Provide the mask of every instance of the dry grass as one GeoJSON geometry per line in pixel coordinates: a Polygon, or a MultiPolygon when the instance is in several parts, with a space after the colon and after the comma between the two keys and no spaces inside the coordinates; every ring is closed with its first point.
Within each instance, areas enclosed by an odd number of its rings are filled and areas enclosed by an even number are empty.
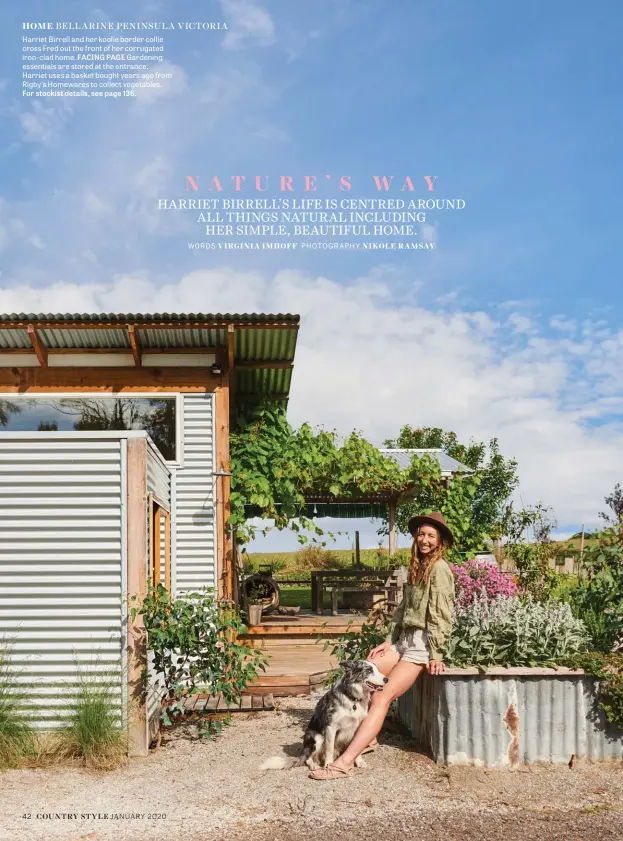
{"type": "Polygon", "coordinates": [[[9,658],[10,647],[5,644],[0,650],[0,770],[18,767],[23,756],[31,753],[34,748],[35,738],[28,716],[24,709],[26,698],[15,678],[16,674],[10,665],[9,658]]]}
{"type": "Polygon", "coordinates": [[[115,704],[113,693],[117,676],[111,675],[108,681],[95,680],[93,676],[81,674],[80,679],[80,691],[68,708],[68,726],[59,732],[55,752],[60,761],[81,759],[86,767],[99,770],[112,770],[121,766],[127,761],[127,736],[120,730],[116,719],[115,704]]]}

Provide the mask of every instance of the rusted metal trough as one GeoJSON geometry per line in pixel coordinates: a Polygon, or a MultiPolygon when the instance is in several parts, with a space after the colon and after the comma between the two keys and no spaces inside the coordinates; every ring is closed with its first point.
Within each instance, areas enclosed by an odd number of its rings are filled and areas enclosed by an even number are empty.
{"type": "Polygon", "coordinates": [[[538,762],[574,764],[576,760],[605,761],[623,761],[623,732],[607,723],[605,715],[596,702],[598,685],[596,679],[579,670],[538,668],[491,668],[484,674],[473,668],[448,670],[441,676],[422,675],[410,691],[398,699],[398,717],[420,747],[430,753],[436,762],[444,764],[463,764],[485,767],[507,767],[538,762]]]}

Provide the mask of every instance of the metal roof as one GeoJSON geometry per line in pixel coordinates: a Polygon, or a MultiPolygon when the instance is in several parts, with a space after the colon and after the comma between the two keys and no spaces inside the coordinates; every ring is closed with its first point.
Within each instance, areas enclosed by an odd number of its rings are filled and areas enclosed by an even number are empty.
{"type": "Polygon", "coordinates": [[[412,456],[416,454],[419,458],[424,455],[428,455],[434,458],[438,461],[441,471],[443,477],[449,477],[459,472],[468,473],[473,471],[465,465],[448,455],[445,451],[440,448],[416,449],[396,449],[380,448],[380,452],[387,457],[396,461],[402,470],[407,469],[411,464],[412,456]]]}
{"type": "Polygon", "coordinates": [[[0,350],[33,351],[27,328],[34,326],[41,342],[47,350],[73,349],[80,350],[131,350],[128,326],[133,325],[139,346],[143,352],[153,349],[181,349],[228,348],[228,326],[234,326],[234,356],[236,375],[236,393],[242,402],[250,402],[261,396],[286,401],[289,394],[300,316],[292,314],[239,313],[65,313],[0,313],[0,350]]]}
{"type": "Polygon", "coordinates": [[[59,324],[78,323],[123,324],[144,322],[159,323],[178,323],[183,322],[237,324],[235,325],[267,323],[277,324],[279,323],[298,324],[300,319],[299,315],[285,314],[247,313],[243,314],[219,313],[215,314],[205,313],[157,313],[153,314],[133,313],[60,313],[50,314],[0,313],[0,322],[13,323],[24,325],[36,322],[54,322],[59,324]]]}

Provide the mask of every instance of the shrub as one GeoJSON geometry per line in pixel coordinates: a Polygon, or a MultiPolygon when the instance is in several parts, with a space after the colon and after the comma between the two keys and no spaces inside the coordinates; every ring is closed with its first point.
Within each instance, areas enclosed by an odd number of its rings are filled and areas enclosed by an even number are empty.
{"type": "Polygon", "coordinates": [[[295,556],[295,564],[297,570],[313,571],[325,569],[338,568],[345,565],[343,561],[333,552],[324,548],[317,543],[313,543],[298,550],[295,556]]]}
{"type": "Polygon", "coordinates": [[[597,700],[599,705],[604,711],[609,722],[623,731],[623,653],[617,653],[607,654],[591,652],[573,656],[567,659],[563,664],[572,668],[581,668],[598,679],[599,685],[597,700]]]}
{"type": "Polygon", "coordinates": [[[583,566],[586,576],[569,595],[575,614],[583,619],[588,626],[592,641],[592,647],[602,653],[610,653],[620,639],[623,627],[623,526],[617,526],[605,530],[599,534],[595,543],[588,547],[584,555],[583,566]]]}
{"type": "MultiPolygon", "coordinates": [[[[156,587],[150,585],[148,593],[140,606],[131,608],[131,617],[133,622],[137,614],[143,616],[150,651],[153,655],[153,668],[158,676],[156,691],[163,692],[161,724],[168,725],[184,713],[184,702],[188,696],[199,692],[199,687],[213,695],[222,694],[226,701],[231,702],[239,698],[245,688],[257,678],[260,669],[264,670],[268,662],[266,655],[259,649],[253,649],[238,641],[238,635],[247,631],[239,612],[231,602],[216,600],[210,589],[203,588],[196,592],[186,593],[172,600],[164,587],[159,583],[156,587]]],[[[143,681],[147,685],[148,671],[146,663],[143,670],[143,681]]],[[[138,601],[134,595],[130,601],[138,601]]]]}
{"type": "Polygon", "coordinates": [[[510,597],[517,595],[518,588],[514,578],[503,573],[496,564],[482,559],[467,559],[462,565],[452,565],[457,587],[456,602],[461,607],[467,607],[473,602],[474,596],[482,593],[486,594],[487,601],[493,601],[501,596],[510,597]]]}
{"type": "Polygon", "coordinates": [[[21,758],[33,751],[35,741],[34,733],[24,709],[26,698],[25,694],[21,692],[14,672],[9,661],[10,645],[6,643],[0,648],[0,770],[19,765],[21,758]]]}
{"type": "Polygon", "coordinates": [[[120,683],[120,676],[115,673],[105,674],[98,672],[89,673],[78,670],[80,689],[77,695],[68,705],[68,725],[60,731],[55,751],[56,757],[71,757],[81,759],[87,767],[100,770],[111,770],[120,766],[126,761],[128,748],[127,735],[122,729],[118,718],[116,694],[120,683]]]}
{"type": "Polygon", "coordinates": [[[569,605],[556,601],[541,603],[529,597],[522,601],[518,598],[501,597],[491,603],[483,593],[474,597],[472,604],[465,608],[456,605],[451,637],[446,647],[445,658],[448,664],[454,666],[488,666],[492,665],[515,666],[534,666],[557,663],[564,658],[586,650],[588,637],[584,623],[574,616],[569,605]]]}

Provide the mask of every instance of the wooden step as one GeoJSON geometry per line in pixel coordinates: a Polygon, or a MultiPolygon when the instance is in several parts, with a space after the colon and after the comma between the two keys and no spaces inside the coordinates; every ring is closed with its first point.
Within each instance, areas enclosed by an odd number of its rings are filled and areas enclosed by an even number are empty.
{"type": "Polygon", "coordinates": [[[273,694],[265,685],[261,692],[256,691],[260,687],[255,687],[253,692],[249,692],[249,687],[237,702],[227,702],[222,695],[216,696],[211,696],[204,694],[193,695],[186,699],[184,706],[187,713],[199,714],[218,713],[232,713],[239,712],[268,711],[274,709],[274,701],[273,694]]]}

